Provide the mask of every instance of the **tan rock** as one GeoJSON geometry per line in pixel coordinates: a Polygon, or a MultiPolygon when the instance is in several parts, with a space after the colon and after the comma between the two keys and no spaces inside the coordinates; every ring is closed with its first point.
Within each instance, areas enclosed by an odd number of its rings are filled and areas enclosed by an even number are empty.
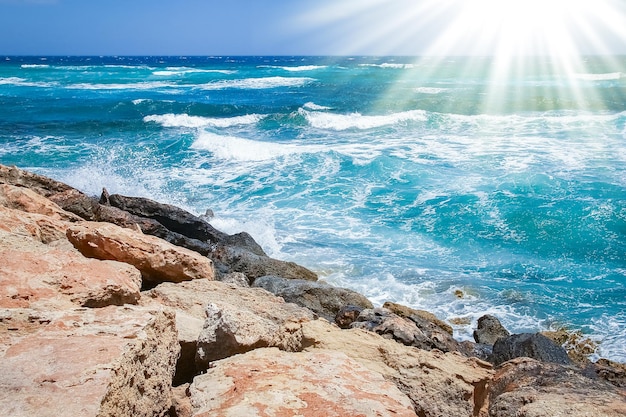
{"type": "Polygon", "coordinates": [[[192,406],[196,417],[221,416],[277,417],[284,416],[319,417],[372,416],[396,416],[415,417],[410,400],[391,383],[341,352],[323,351],[300,353],[281,352],[276,348],[259,349],[216,362],[206,374],[196,377],[190,388],[192,406]]]}
{"type": "Polygon", "coordinates": [[[386,339],[374,333],[359,329],[341,330],[322,320],[302,323],[303,337],[302,343],[305,351],[314,351],[318,349],[335,350],[343,352],[369,369],[381,374],[387,379],[395,382],[399,389],[411,399],[416,413],[420,416],[485,416],[487,389],[490,377],[493,373],[491,365],[476,358],[465,357],[458,353],[443,353],[437,350],[426,351],[400,344],[392,340],[386,339]]]}
{"type": "Polygon", "coordinates": [[[211,260],[193,251],[173,245],[157,237],[145,235],[133,230],[123,228],[109,223],[83,222],[82,224],[69,227],[67,231],[67,238],[80,252],[87,257],[128,263],[140,270],[144,279],[155,282],[171,281],[176,282],[197,279],[203,279],[214,280],[214,273],[213,264],[211,260]]]}
{"type": "Polygon", "coordinates": [[[424,310],[415,309],[399,304],[391,302],[386,302],[383,304],[383,308],[386,308],[398,315],[405,318],[409,318],[412,316],[416,316],[431,322],[435,325],[441,328],[451,335],[453,334],[453,330],[451,326],[445,322],[440,319],[432,313],[424,310]]]}
{"type": "Polygon", "coordinates": [[[48,317],[41,317],[38,312],[16,309],[4,310],[0,316],[0,406],[6,415],[14,417],[56,417],[60,416],[103,417],[131,416],[136,417],[151,417],[163,415],[171,405],[171,380],[178,351],[172,313],[126,306],[95,309],[79,309],[48,313],[48,317]]]}
{"type": "Polygon", "coordinates": [[[489,417],[541,417],[564,416],[589,417],[614,417],[626,415],[626,398],[623,392],[604,381],[587,377],[579,368],[551,363],[544,363],[528,358],[517,358],[503,364],[497,371],[491,383],[489,417]]]}
{"type": "Polygon", "coordinates": [[[49,243],[57,241],[67,242],[66,235],[66,230],[69,223],[40,214],[28,213],[18,210],[0,206],[0,230],[12,234],[30,238],[45,243],[49,243]]]}
{"type": "Polygon", "coordinates": [[[8,184],[0,184],[0,205],[8,208],[20,210],[25,212],[41,214],[56,220],[61,220],[74,222],[83,220],[76,215],[61,209],[57,204],[29,189],[8,184]]]}
{"type": "Polygon", "coordinates": [[[141,276],[137,269],[127,264],[111,261],[103,261],[85,258],[75,249],[47,245],[30,238],[0,231],[0,304],[0,308],[74,308],[76,304],[91,307],[99,307],[110,305],[136,304],[140,296],[141,276]]]}

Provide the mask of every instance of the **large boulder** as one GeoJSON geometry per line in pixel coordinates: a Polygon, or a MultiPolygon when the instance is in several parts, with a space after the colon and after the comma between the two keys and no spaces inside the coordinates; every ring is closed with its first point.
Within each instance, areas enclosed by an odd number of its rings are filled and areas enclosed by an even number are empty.
{"type": "Polygon", "coordinates": [[[108,223],[85,222],[81,224],[69,227],[67,231],[67,238],[84,256],[106,260],[114,260],[131,264],[141,271],[143,278],[148,281],[157,282],[169,281],[176,282],[197,279],[214,279],[214,271],[212,261],[193,251],[170,244],[161,239],[143,234],[108,223]]]}
{"type": "Polygon", "coordinates": [[[6,184],[0,183],[0,205],[9,208],[25,212],[43,215],[51,219],[74,222],[82,220],[80,217],[64,210],[55,203],[39,194],[27,188],[6,184]]]}
{"type": "Polygon", "coordinates": [[[495,365],[499,365],[509,360],[520,357],[529,357],[540,361],[556,363],[568,365],[572,363],[564,348],[558,345],[545,336],[539,333],[524,333],[522,334],[515,334],[508,337],[497,339],[494,345],[491,360],[495,365]]]}
{"type": "Polygon", "coordinates": [[[416,417],[410,401],[394,384],[342,353],[334,351],[319,351],[303,353],[282,352],[275,348],[266,348],[218,361],[203,375],[196,377],[190,388],[191,400],[195,417],[224,416],[269,416],[335,417],[356,416],[370,417],[381,416],[416,417]]]}
{"type": "Polygon", "coordinates": [[[497,318],[491,315],[484,315],[478,319],[477,327],[473,333],[474,340],[479,344],[494,345],[498,339],[510,336],[510,334],[497,318]]]}
{"type": "Polygon", "coordinates": [[[333,321],[336,315],[343,306],[350,305],[366,308],[373,308],[372,303],[364,296],[354,291],[348,289],[337,287],[321,282],[313,282],[305,280],[295,279],[286,279],[282,277],[274,276],[263,276],[254,281],[253,286],[263,288],[272,293],[282,297],[285,301],[294,303],[307,308],[330,321],[333,321]]]}
{"type": "Polygon", "coordinates": [[[626,399],[624,394],[606,382],[586,377],[578,368],[551,363],[544,363],[528,358],[519,358],[507,362],[499,368],[490,385],[489,394],[490,400],[489,417],[542,417],[565,416],[588,417],[614,417],[626,415],[626,399]]]}
{"type": "Polygon", "coordinates": [[[0,229],[0,303],[0,307],[9,308],[70,308],[78,305],[88,307],[100,307],[111,305],[136,304],[140,297],[141,275],[137,269],[127,264],[111,261],[104,261],[86,258],[73,248],[60,245],[45,244],[36,238],[37,232],[34,237],[7,233],[0,229]]]}
{"type": "Polygon", "coordinates": [[[0,230],[12,235],[34,240],[48,244],[54,242],[61,245],[67,243],[66,232],[69,223],[64,221],[55,219],[48,216],[35,213],[27,213],[19,210],[7,208],[0,205],[0,230]]]}
{"type": "Polygon", "coordinates": [[[302,324],[304,350],[313,352],[317,349],[323,349],[340,351],[369,369],[383,375],[386,379],[394,382],[398,388],[410,398],[416,414],[425,417],[454,416],[482,416],[486,408],[487,386],[493,373],[491,365],[476,358],[469,358],[457,353],[444,353],[437,350],[427,351],[404,345],[384,338],[378,334],[359,329],[342,330],[323,320],[315,320],[302,324]]]}
{"type": "Polygon", "coordinates": [[[171,406],[171,382],[178,350],[173,314],[162,311],[154,311],[127,306],[96,309],[80,309],[43,313],[32,310],[13,309],[0,311],[0,402],[0,406],[6,415],[14,417],[55,417],[63,415],[89,417],[115,417],[120,416],[151,417],[164,415],[171,406]]]}

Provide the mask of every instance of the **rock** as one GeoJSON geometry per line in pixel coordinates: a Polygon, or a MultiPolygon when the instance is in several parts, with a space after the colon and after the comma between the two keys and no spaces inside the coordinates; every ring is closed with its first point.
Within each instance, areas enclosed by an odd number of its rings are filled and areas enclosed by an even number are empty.
{"type": "Polygon", "coordinates": [[[146,306],[163,305],[174,309],[179,325],[179,340],[182,348],[177,374],[177,383],[184,381],[190,382],[197,373],[207,368],[209,362],[262,346],[275,346],[287,350],[301,350],[302,331],[301,326],[303,322],[314,319],[313,313],[306,309],[290,304],[262,289],[256,288],[243,288],[217,281],[195,280],[176,284],[170,283],[163,283],[152,289],[143,293],[141,304],[146,306]],[[206,306],[211,303],[211,317],[207,319],[206,306]],[[257,333],[244,333],[252,329],[257,333]],[[202,350],[196,358],[198,347],[202,350]],[[213,312],[222,316],[217,319],[213,312]],[[191,363],[183,357],[191,358],[191,363]],[[181,328],[189,329],[182,333],[181,328]]]}
{"type": "Polygon", "coordinates": [[[342,329],[348,329],[353,322],[355,322],[358,317],[364,308],[357,306],[352,305],[348,305],[343,307],[339,310],[335,316],[334,322],[342,329]]]}
{"type": "Polygon", "coordinates": [[[567,331],[566,329],[561,329],[554,331],[545,331],[541,333],[565,349],[568,355],[573,362],[583,367],[587,366],[590,362],[589,357],[595,353],[598,347],[598,343],[584,336],[580,331],[576,332],[567,331]]]}
{"type": "Polygon", "coordinates": [[[86,220],[93,220],[93,213],[97,204],[97,200],[87,196],[78,190],[68,185],[44,176],[21,170],[15,167],[9,167],[0,165],[0,183],[3,183],[27,188],[46,198],[55,203],[64,210],[73,213],[86,220]]]}
{"type": "Polygon", "coordinates": [[[585,377],[578,368],[551,363],[544,363],[528,358],[518,358],[505,363],[497,372],[490,384],[490,396],[489,417],[542,417],[565,416],[588,417],[614,417],[626,415],[626,401],[623,394],[606,382],[585,377]]]}
{"type": "Polygon", "coordinates": [[[427,350],[437,349],[446,352],[463,350],[460,344],[449,335],[445,330],[429,321],[413,314],[410,318],[403,318],[385,308],[363,310],[351,327],[365,329],[379,334],[385,337],[393,339],[408,346],[413,346],[427,350]]]}
{"type": "Polygon", "coordinates": [[[56,204],[44,197],[27,188],[15,186],[8,184],[0,184],[0,205],[8,208],[30,213],[34,213],[42,215],[54,220],[60,220],[74,222],[82,220],[80,217],[64,210],[56,204]]]}
{"type": "Polygon", "coordinates": [[[302,331],[302,323],[314,319],[313,314],[308,310],[289,303],[258,288],[238,288],[230,299],[222,296],[210,301],[206,308],[206,320],[198,339],[198,348],[196,356],[196,367],[200,370],[206,369],[211,362],[237,354],[263,347],[276,347],[288,351],[297,351],[301,349],[302,331]]]}
{"type": "Polygon", "coordinates": [[[522,334],[516,334],[503,338],[498,339],[495,343],[493,348],[492,361],[495,365],[499,365],[509,360],[519,357],[529,357],[540,361],[556,363],[568,365],[572,363],[567,354],[564,348],[554,343],[553,341],[539,333],[533,334],[526,333],[522,334]]]}
{"type": "Polygon", "coordinates": [[[5,310],[0,321],[0,406],[5,414],[14,417],[55,417],[59,416],[106,417],[122,416],[151,417],[163,415],[171,406],[170,384],[178,351],[173,314],[127,306],[96,309],[78,309],[52,313],[47,318],[32,310],[5,310]]]}
{"type": "Polygon", "coordinates": [[[169,281],[176,282],[197,279],[214,279],[214,273],[212,261],[191,250],[175,246],[153,236],[148,236],[107,223],[86,222],[80,225],[71,226],[67,231],[67,239],[84,255],[92,258],[114,260],[131,264],[141,271],[143,278],[148,281],[157,282],[169,281]]]}
{"type": "Polygon", "coordinates": [[[6,208],[0,205],[0,230],[8,233],[30,239],[34,239],[40,242],[48,244],[53,242],[62,241],[61,244],[67,242],[66,235],[66,230],[69,225],[67,222],[55,219],[44,215],[33,213],[26,213],[22,211],[6,208]]]}
{"type": "Polygon", "coordinates": [[[391,382],[340,352],[320,351],[301,353],[280,352],[276,347],[258,350],[216,362],[206,374],[196,377],[190,388],[194,416],[275,416],[332,417],[357,416],[415,416],[411,403],[391,382]]]}
{"type": "Polygon", "coordinates": [[[352,305],[367,308],[374,308],[369,300],[360,294],[348,289],[336,287],[324,283],[295,279],[287,279],[275,276],[264,276],[256,279],[253,283],[253,286],[263,288],[285,299],[285,301],[294,303],[307,308],[330,321],[333,321],[335,316],[344,305],[352,305]]]}
{"type": "Polygon", "coordinates": [[[626,388],[626,364],[614,362],[606,359],[600,359],[595,363],[588,365],[587,370],[589,370],[599,378],[606,381],[619,388],[626,388]]]}
{"type": "Polygon", "coordinates": [[[215,244],[223,241],[228,235],[216,229],[204,220],[199,217],[177,207],[167,204],[160,203],[146,198],[134,197],[128,197],[117,194],[112,194],[108,199],[111,205],[136,216],[152,219],[157,221],[169,230],[194,239],[215,244]]]}
{"type": "Polygon", "coordinates": [[[137,269],[129,265],[112,261],[103,261],[84,258],[76,249],[46,245],[35,239],[0,231],[0,308],[69,308],[78,305],[89,307],[100,307],[111,305],[136,304],[140,296],[141,276],[137,269]]]}
{"type": "Polygon", "coordinates": [[[392,302],[384,302],[383,307],[402,317],[412,319],[419,326],[419,319],[425,320],[441,328],[451,336],[453,335],[453,330],[451,326],[438,318],[433,314],[427,311],[414,309],[392,302]],[[414,320],[413,318],[420,318],[414,320]]]}
{"type": "Polygon", "coordinates": [[[302,326],[304,351],[314,352],[318,349],[341,351],[367,368],[383,375],[386,379],[395,383],[397,387],[411,399],[415,411],[418,416],[430,417],[441,416],[477,416],[486,405],[487,385],[493,372],[491,365],[476,358],[469,358],[456,353],[444,353],[436,350],[426,351],[403,345],[392,340],[388,340],[374,333],[359,329],[342,330],[322,320],[304,322],[302,326]]]}
{"type": "Polygon", "coordinates": [[[473,334],[474,339],[477,343],[489,345],[494,345],[499,338],[507,338],[510,334],[504,327],[497,318],[491,315],[484,315],[478,319],[477,328],[473,334]]]}
{"type": "Polygon", "coordinates": [[[248,279],[244,273],[238,272],[234,272],[225,275],[220,278],[219,281],[226,283],[232,284],[239,287],[249,288],[250,286],[248,279]]]}

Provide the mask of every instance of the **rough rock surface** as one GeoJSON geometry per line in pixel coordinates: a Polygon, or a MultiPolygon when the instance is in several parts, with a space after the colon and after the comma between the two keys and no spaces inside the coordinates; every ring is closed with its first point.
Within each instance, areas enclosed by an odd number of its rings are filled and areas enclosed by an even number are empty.
{"type": "Polygon", "coordinates": [[[343,306],[350,305],[358,306],[364,308],[373,308],[372,303],[364,296],[351,290],[332,286],[325,283],[294,279],[287,279],[275,276],[264,276],[256,279],[253,283],[253,287],[260,287],[265,289],[272,293],[282,297],[285,301],[294,303],[307,308],[330,321],[333,321],[336,315],[343,306]]]}
{"type": "Polygon", "coordinates": [[[75,249],[61,246],[47,245],[33,238],[0,231],[0,308],[67,308],[79,305],[89,307],[100,307],[111,305],[136,304],[140,296],[141,276],[137,269],[127,264],[111,261],[103,261],[85,258],[75,249]]]}
{"type": "Polygon", "coordinates": [[[19,210],[24,212],[40,214],[52,219],[74,222],[82,220],[81,218],[62,209],[57,204],[27,188],[0,183],[0,205],[9,208],[19,210]]]}
{"type": "Polygon", "coordinates": [[[413,320],[421,329],[419,322],[424,320],[433,324],[441,328],[451,336],[453,335],[453,328],[447,323],[443,321],[433,314],[424,310],[414,309],[392,302],[384,302],[383,307],[400,316],[406,318],[413,320]]]}
{"type": "Polygon", "coordinates": [[[101,417],[131,416],[150,417],[161,416],[171,405],[170,385],[178,352],[173,315],[162,311],[151,311],[135,307],[108,307],[99,309],[80,309],[43,313],[32,310],[15,309],[3,310],[0,319],[0,406],[6,415],[16,417],[96,416],[101,417]]]}
{"type": "Polygon", "coordinates": [[[588,417],[614,417],[626,415],[626,396],[606,382],[586,377],[575,367],[549,363],[544,363],[528,358],[518,358],[504,364],[497,372],[490,385],[490,398],[489,417],[544,417],[565,416],[588,417]]]}
{"type": "Polygon", "coordinates": [[[527,332],[522,334],[515,334],[505,338],[498,339],[494,345],[491,360],[495,365],[499,365],[509,360],[519,357],[527,357],[539,360],[545,362],[550,362],[568,365],[572,363],[564,349],[545,336],[539,333],[533,334],[527,332]]]}
{"type": "Polygon", "coordinates": [[[355,322],[360,314],[365,309],[358,306],[350,305],[346,305],[339,310],[335,316],[334,323],[343,329],[347,329],[351,327],[351,324],[355,322]]]}
{"type": "Polygon", "coordinates": [[[185,248],[175,246],[153,236],[149,236],[108,223],[86,222],[69,227],[67,231],[67,238],[83,255],[93,258],[113,260],[130,264],[140,270],[145,280],[156,282],[170,281],[175,282],[197,279],[214,279],[213,265],[211,260],[185,248]]]}
{"type": "Polygon", "coordinates": [[[398,388],[410,398],[417,415],[426,417],[445,416],[483,416],[486,408],[487,386],[493,372],[490,364],[475,358],[468,358],[456,353],[445,353],[438,351],[427,351],[403,345],[392,340],[386,339],[374,333],[359,329],[341,330],[322,319],[303,323],[303,338],[302,342],[305,351],[324,349],[341,351],[367,368],[383,375],[386,379],[394,382],[398,388]]]}
{"type": "Polygon", "coordinates": [[[303,353],[282,352],[275,348],[258,350],[219,361],[203,375],[197,377],[190,388],[194,416],[264,416],[268,417],[291,416],[313,417],[378,416],[416,416],[409,399],[397,389],[395,385],[342,353],[334,351],[319,351],[303,353]]]}
{"type": "Polygon", "coordinates": [[[510,334],[497,318],[491,315],[484,315],[478,319],[477,327],[473,333],[474,340],[478,343],[490,345],[494,345],[498,339],[510,336],[510,334]]]}

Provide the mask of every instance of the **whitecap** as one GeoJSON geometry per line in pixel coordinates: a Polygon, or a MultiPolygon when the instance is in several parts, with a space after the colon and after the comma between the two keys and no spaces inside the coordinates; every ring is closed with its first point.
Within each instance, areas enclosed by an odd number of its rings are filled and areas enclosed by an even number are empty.
{"type": "Polygon", "coordinates": [[[439,94],[445,91],[446,90],[445,88],[425,87],[419,87],[414,90],[418,93],[425,94],[439,94]]]}
{"type": "Polygon", "coordinates": [[[48,68],[51,66],[47,64],[22,64],[21,67],[23,69],[41,69],[48,68]]]}
{"type": "Polygon", "coordinates": [[[575,74],[575,77],[581,80],[592,81],[600,81],[619,80],[625,75],[619,72],[615,72],[613,73],[583,73],[575,74]]]}
{"type": "Polygon", "coordinates": [[[256,141],[239,137],[218,135],[210,132],[202,132],[192,145],[192,149],[210,151],[215,157],[226,160],[235,161],[268,161],[279,157],[303,152],[305,148],[300,148],[294,145],[256,141]]]}
{"type": "Polygon", "coordinates": [[[236,71],[230,70],[208,69],[204,69],[185,67],[168,67],[163,70],[158,70],[151,73],[156,76],[176,76],[197,73],[212,73],[227,74],[227,75],[236,73],[236,71]]]}
{"type": "Polygon", "coordinates": [[[195,86],[205,90],[217,90],[233,88],[234,89],[267,89],[283,87],[300,87],[315,81],[314,79],[305,77],[277,77],[251,78],[228,80],[222,80],[195,86]]]}
{"type": "Polygon", "coordinates": [[[59,86],[57,82],[35,82],[29,81],[23,78],[17,77],[9,77],[7,78],[0,78],[0,85],[11,85],[23,87],[34,87],[47,88],[59,86]]]}
{"type": "Polygon", "coordinates": [[[83,83],[71,84],[66,86],[67,89],[96,90],[146,90],[162,88],[178,88],[184,86],[169,83],[159,82],[141,82],[139,83],[112,83],[108,84],[104,83],[83,83]]]}
{"type": "Polygon", "coordinates": [[[225,128],[240,125],[248,125],[256,123],[265,117],[264,115],[254,114],[245,115],[226,118],[213,118],[197,116],[193,116],[186,114],[169,114],[144,116],[143,122],[154,122],[160,124],[165,127],[178,127],[193,128],[212,127],[225,128]]]}
{"type": "Polygon", "coordinates": [[[325,110],[329,110],[332,108],[330,107],[324,106],[316,104],[312,102],[308,102],[301,106],[305,109],[317,111],[325,110]]]}
{"type": "Polygon", "coordinates": [[[312,65],[307,65],[303,66],[297,66],[293,67],[287,66],[279,67],[282,69],[286,71],[292,72],[311,71],[315,70],[324,69],[328,67],[326,66],[312,65]]]}
{"type": "Polygon", "coordinates": [[[358,66],[367,67],[373,67],[387,69],[410,69],[415,68],[414,64],[392,63],[384,63],[380,64],[361,64],[358,66]]]}
{"type": "Polygon", "coordinates": [[[415,110],[389,114],[390,115],[378,115],[366,116],[359,113],[343,114],[309,111],[300,108],[299,112],[306,118],[310,125],[316,128],[334,130],[345,130],[353,128],[360,129],[369,129],[398,124],[399,123],[415,121],[426,121],[427,117],[426,112],[422,110],[415,110]]]}

